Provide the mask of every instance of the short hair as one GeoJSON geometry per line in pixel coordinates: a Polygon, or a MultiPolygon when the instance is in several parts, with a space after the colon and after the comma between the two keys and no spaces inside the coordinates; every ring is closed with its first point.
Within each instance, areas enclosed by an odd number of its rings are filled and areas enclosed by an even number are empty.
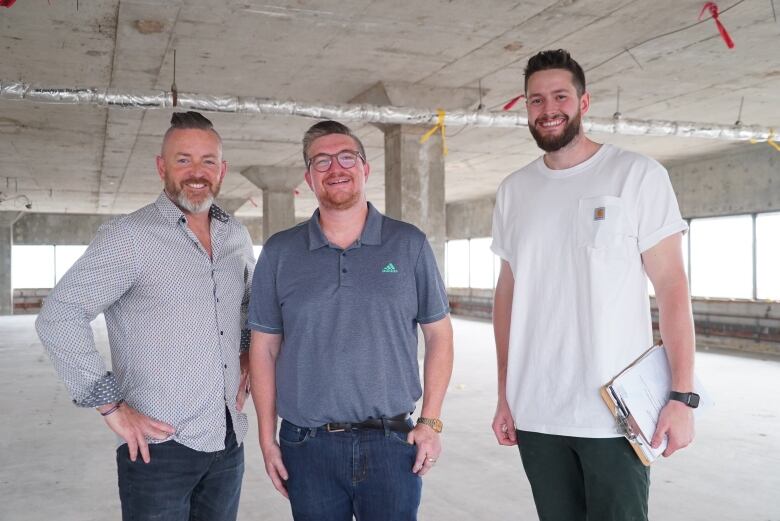
{"type": "Polygon", "coordinates": [[[219,142],[221,149],[222,143],[221,135],[214,129],[212,122],[207,118],[198,112],[192,111],[186,112],[174,112],[171,117],[170,126],[164,135],[162,147],[164,149],[166,143],[171,133],[177,130],[188,129],[195,129],[214,132],[219,142]]]}
{"type": "Polygon", "coordinates": [[[325,120],[312,125],[305,133],[302,140],[304,161],[308,164],[308,151],[313,142],[318,138],[333,134],[339,134],[348,136],[354,140],[358,148],[358,151],[364,159],[366,158],[365,151],[362,143],[358,137],[352,133],[351,129],[344,124],[331,120],[325,120]]]}
{"type": "Polygon", "coordinates": [[[584,71],[581,67],[571,56],[568,51],[561,49],[557,50],[546,50],[538,53],[530,58],[524,71],[525,79],[524,85],[525,91],[527,91],[529,78],[533,74],[540,71],[554,69],[561,69],[569,71],[572,75],[573,83],[579,97],[585,93],[586,84],[584,71]]]}

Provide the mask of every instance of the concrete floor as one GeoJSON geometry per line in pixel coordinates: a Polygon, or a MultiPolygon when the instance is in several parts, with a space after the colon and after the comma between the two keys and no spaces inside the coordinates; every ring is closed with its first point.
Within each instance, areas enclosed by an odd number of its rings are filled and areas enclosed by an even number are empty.
{"type": "MultiPolygon", "coordinates": [[[[34,316],[0,317],[0,483],[0,521],[48,520],[77,521],[116,519],[120,518],[113,453],[114,438],[94,411],[74,408],[63,385],[58,380],[33,330],[34,316]]],[[[717,404],[698,420],[698,438],[692,447],[653,466],[650,510],[652,519],[693,521],[730,520],[780,521],[780,407],[780,362],[712,353],[699,353],[698,372],[717,404]]],[[[498,447],[490,430],[495,398],[494,349],[489,323],[455,319],[456,364],[445,408],[444,453],[435,470],[424,478],[423,501],[420,514],[421,520],[530,519],[537,517],[516,449],[498,447]]],[[[247,463],[239,518],[243,520],[291,520],[287,501],[278,495],[267,480],[256,442],[256,429],[253,416],[246,451],[247,463]]],[[[105,325],[99,320],[94,323],[99,346],[106,352],[105,325]]]]}

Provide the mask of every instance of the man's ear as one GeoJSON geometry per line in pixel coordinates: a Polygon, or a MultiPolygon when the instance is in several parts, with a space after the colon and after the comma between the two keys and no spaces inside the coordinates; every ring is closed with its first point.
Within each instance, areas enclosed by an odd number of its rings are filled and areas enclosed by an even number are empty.
{"type": "Polygon", "coordinates": [[[228,165],[227,161],[223,160],[221,163],[220,180],[221,183],[224,179],[226,175],[228,169],[228,165]]]}
{"type": "Polygon", "coordinates": [[[166,173],[164,158],[160,155],[156,156],[156,166],[158,173],[159,176],[164,182],[165,178],[165,171],[166,173]]]}
{"type": "Polygon", "coordinates": [[[588,92],[585,92],[580,99],[580,110],[582,115],[584,115],[588,112],[590,104],[590,96],[588,92]]]}
{"type": "Polygon", "coordinates": [[[310,172],[307,170],[305,173],[304,178],[307,184],[312,191],[313,193],[314,191],[310,172]]]}

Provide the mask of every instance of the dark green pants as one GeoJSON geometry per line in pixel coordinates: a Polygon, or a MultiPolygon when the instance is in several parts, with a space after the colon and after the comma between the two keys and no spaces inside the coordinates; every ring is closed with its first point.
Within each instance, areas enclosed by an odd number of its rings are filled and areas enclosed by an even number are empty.
{"type": "Polygon", "coordinates": [[[517,430],[518,443],[523,465],[531,486],[540,521],[647,521],[650,468],[644,466],[634,452],[625,438],[583,438],[552,435],[517,430]]]}

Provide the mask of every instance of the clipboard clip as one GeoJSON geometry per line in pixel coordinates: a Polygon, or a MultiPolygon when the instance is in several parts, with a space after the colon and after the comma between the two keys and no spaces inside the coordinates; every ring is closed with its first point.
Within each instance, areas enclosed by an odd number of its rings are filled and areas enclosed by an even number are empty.
{"type": "Polygon", "coordinates": [[[622,434],[630,441],[634,441],[639,442],[638,437],[631,426],[628,419],[622,412],[619,408],[616,411],[616,420],[619,428],[622,434]]]}
{"type": "Polygon", "coordinates": [[[629,422],[629,414],[630,414],[612,387],[607,387],[609,393],[612,397],[615,406],[614,409],[614,416],[616,420],[619,432],[625,436],[630,441],[634,441],[639,442],[639,438],[629,422]]]}

